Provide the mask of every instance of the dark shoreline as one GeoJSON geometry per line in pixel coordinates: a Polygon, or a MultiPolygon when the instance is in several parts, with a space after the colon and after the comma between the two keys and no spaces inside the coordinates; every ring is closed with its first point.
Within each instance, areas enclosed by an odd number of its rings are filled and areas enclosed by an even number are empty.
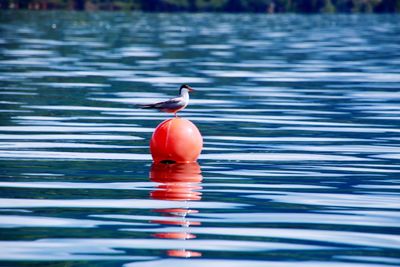
{"type": "Polygon", "coordinates": [[[400,0],[384,0],[380,1],[368,0],[335,0],[313,1],[291,0],[221,0],[217,1],[171,0],[109,0],[2,0],[0,3],[0,10],[63,10],[86,11],[130,11],[153,12],[169,12],[173,13],[182,12],[200,13],[204,12],[227,13],[270,13],[268,14],[283,13],[313,14],[336,13],[344,14],[363,13],[400,13],[400,0]]]}

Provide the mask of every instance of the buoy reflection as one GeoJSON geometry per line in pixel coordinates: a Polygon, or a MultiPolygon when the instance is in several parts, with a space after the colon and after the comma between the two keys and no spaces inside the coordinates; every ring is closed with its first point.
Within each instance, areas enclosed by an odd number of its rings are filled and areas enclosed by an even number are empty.
{"type": "MultiPolygon", "coordinates": [[[[175,201],[184,201],[184,207],[178,206],[177,208],[159,209],[153,211],[163,214],[165,219],[150,221],[154,223],[165,225],[178,225],[182,227],[182,231],[177,232],[159,233],[152,235],[157,238],[168,239],[181,239],[183,240],[196,238],[196,235],[190,233],[190,226],[200,225],[200,222],[194,221],[190,221],[187,217],[188,214],[198,213],[198,210],[190,209],[190,201],[197,201],[201,200],[201,193],[198,191],[202,189],[200,185],[202,180],[201,169],[197,162],[191,163],[178,163],[174,164],[154,163],[151,168],[150,175],[151,181],[158,183],[157,188],[150,195],[152,199],[175,201]]],[[[166,255],[173,257],[200,257],[202,253],[181,249],[179,250],[168,250],[166,255]]]]}

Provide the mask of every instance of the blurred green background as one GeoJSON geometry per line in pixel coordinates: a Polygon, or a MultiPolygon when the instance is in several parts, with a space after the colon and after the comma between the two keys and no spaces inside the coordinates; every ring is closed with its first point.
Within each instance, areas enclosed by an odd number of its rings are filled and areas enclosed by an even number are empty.
{"type": "Polygon", "coordinates": [[[180,11],[195,12],[248,12],[271,13],[285,13],[289,12],[308,13],[392,13],[400,11],[400,0],[0,0],[0,8],[5,9],[31,9],[36,10],[59,9],[82,10],[136,10],[154,12],[176,12],[180,11]]]}

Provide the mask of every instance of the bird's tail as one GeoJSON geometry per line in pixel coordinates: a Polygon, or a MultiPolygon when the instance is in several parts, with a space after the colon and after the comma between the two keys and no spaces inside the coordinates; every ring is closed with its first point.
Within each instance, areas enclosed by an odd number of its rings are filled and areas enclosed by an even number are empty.
{"type": "Polygon", "coordinates": [[[136,104],[136,107],[143,109],[149,109],[154,108],[154,104],[136,104]]]}

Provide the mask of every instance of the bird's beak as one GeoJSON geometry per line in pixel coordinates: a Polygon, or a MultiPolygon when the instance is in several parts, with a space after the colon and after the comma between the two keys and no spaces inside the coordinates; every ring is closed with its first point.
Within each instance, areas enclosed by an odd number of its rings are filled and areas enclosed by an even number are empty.
{"type": "Polygon", "coordinates": [[[188,86],[187,88],[189,89],[189,93],[190,92],[196,91],[194,89],[188,86]]]}

